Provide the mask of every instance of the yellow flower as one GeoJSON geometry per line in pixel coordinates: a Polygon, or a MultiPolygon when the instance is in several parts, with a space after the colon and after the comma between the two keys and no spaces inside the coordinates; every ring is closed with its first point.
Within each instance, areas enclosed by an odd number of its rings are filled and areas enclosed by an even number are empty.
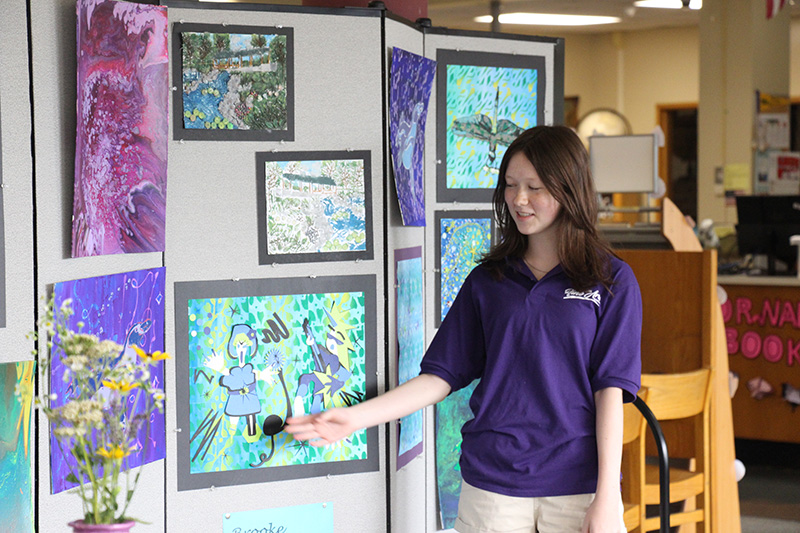
{"type": "Polygon", "coordinates": [[[126,393],[132,389],[140,386],[140,383],[131,383],[123,379],[119,381],[109,380],[103,380],[102,384],[106,387],[113,390],[117,390],[122,393],[126,393]]]}
{"type": "Polygon", "coordinates": [[[133,346],[133,348],[141,359],[148,364],[153,364],[157,362],[162,360],[169,359],[170,355],[165,352],[156,351],[151,354],[148,354],[143,350],[137,346],[133,346]]]}
{"type": "Polygon", "coordinates": [[[113,445],[110,450],[105,448],[98,449],[97,454],[108,459],[116,460],[120,460],[130,454],[130,450],[123,449],[120,445],[113,445]]]}

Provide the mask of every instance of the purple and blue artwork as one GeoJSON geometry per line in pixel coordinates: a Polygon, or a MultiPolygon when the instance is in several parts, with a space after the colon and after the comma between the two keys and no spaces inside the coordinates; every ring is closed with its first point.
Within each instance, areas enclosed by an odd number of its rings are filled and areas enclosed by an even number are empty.
{"type": "Polygon", "coordinates": [[[72,257],[112,254],[163,251],[165,243],[164,230],[167,170],[168,114],[168,86],[167,9],[163,7],[105,0],[79,0],[77,4],[77,124],[72,238],[72,257]]]}
{"type": "MultiPolygon", "coordinates": [[[[157,268],[56,283],[54,287],[54,303],[57,310],[66,299],[71,299],[73,313],[66,325],[72,331],[95,335],[102,340],[112,340],[123,347],[119,359],[119,364],[137,357],[133,347],[137,346],[148,353],[164,350],[164,320],[165,268],[157,268]]],[[[144,423],[138,434],[133,453],[128,457],[128,468],[165,458],[165,429],[164,414],[156,411],[150,416],[149,427],[144,423]]],[[[50,459],[51,465],[51,488],[53,495],[76,485],[66,481],[74,460],[70,454],[62,454],[57,440],[51,435],[50,459]]],[[[63,378],[65,370],[60,353],[53,353],[50,379],[52,392],[56,394],[52,407],[64,405],[75,392],[63,378]]],[[[129,417],[144,411],[145,399],[136,388],[128,395],[129,417]]],[[[151,368],[152,385],[158,388],[164,388],[164,370],[163,361],[151,368]]],[[[104,386],[95,393],[102,399],[104,386]]]]}
{"type": "Polygon", "coordinates": [[[392,54],[390,101],[390,142],[395,181],[403,224],[407,226],[425,226],[425,211],[423,173],[423,158],[424,134],[427,116],[427,109],[436,70],[436,61],[394,47],[392,54]]]}
{"type": "MultiPolygon", "coordinates": [[[[423,313],[423,283],[422,250],[420,246],[395,250],[396,294],[396,309],[398,353],[398,386],[419,375],[421,362],[425,348],[423,313]]],[[[397,469],[402,468],[423,451],[423,412],[419,410],[404,417],[398,422],[397,469]]]]}

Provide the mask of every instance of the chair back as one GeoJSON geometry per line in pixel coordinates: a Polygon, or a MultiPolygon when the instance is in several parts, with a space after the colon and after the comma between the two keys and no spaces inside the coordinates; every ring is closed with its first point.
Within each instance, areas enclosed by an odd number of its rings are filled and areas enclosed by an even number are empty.
{"type": "Polygon", "coordinates": [[[659,421],[672,420],[691,417],[702,413],[707,405],[710,376],[710,371],[707,367],[690,372],[674,374],[642,374],[642,386],[648,388],[647,404],[659,421]]]}

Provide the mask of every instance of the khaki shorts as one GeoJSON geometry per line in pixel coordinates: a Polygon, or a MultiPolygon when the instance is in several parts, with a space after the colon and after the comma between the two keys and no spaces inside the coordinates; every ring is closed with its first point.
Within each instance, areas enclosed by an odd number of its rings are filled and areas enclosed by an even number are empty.
{"type": "MultiPolygon", "coordinates": [[[[461,533],[580,533],[585,514],[594,497],[594,493],[549,497],[514,497],[490,492],[472,486],[462,481],[462,485],[455,530],[461,533]]],[[[620,532],[626,532],[620,507],[620,532]]]]}

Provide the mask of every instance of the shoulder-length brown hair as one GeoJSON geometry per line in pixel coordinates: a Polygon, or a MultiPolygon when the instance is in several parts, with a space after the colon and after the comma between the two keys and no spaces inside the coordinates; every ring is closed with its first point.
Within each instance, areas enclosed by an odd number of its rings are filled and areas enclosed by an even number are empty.
{"type": "Polygon", "coordinates": [[[537,126],[522,133],[507,149],[500,167],[498,181],[492,198],[499,231],[499,240],[481,262],[497,276],[501,276],[505,258],[522,258],[527,248],[527,237],[519,232],[505,202],[505,175],[511,158],[518,153],[524,154],[534,167],[544,186],[562,207],[556,220],[558,236],[558,254],[561,265],[576,290],[587,290],[599,283],[609,289],[612,283],[609,260],[613,253],[608,243],[597,231],[598,200],[591,174],[588,154],[576,133],[566,126],[537,126]]]}

